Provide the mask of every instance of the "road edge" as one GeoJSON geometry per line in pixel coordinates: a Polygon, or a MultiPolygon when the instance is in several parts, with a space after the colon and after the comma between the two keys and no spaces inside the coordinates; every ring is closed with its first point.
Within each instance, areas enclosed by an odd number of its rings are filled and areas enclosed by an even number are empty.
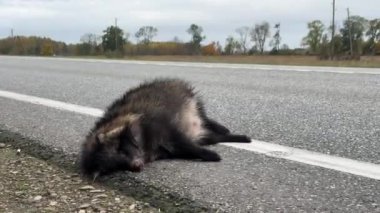
{"type": "MultiPolygon", "coordinates": [[[[179,212],[184,213],[189,212],[217,212],[211,206],[204,202],[191,199],[170,191],[170,190],[155,186],[137,179],[127,173],[119,173],[112,176],[101,178],[99,178],[98,183],[138,200],[150,203],[152,206],[160,209],[164,212],[179,212]]],[[[71,172],[78,172],[78,156],[75,154],[68,154],[61,150],[47,146],[35,140],[5,129],[6,128],[0,126],[0,141],[13,147],[20,150],[25,153],[45,161],[50,164],[52,164],[71,172]]]]}

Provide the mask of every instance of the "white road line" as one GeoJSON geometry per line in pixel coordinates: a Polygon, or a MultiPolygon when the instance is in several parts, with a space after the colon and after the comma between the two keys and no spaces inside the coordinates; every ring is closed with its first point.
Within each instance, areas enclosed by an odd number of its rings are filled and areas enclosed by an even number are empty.
{"type": "Polygon", "coordinates": [[[82,106],[63,102],[48,99],[32,96],[17,93],[6,91],[0,90],[0,97],[8,98],[11,99],[30,103],[55,108],[61,110],[69,111],[92,116],[99,117],[103,115],[103,111],[99,109],[82,106]]]}
{"type": "Polygon", "coordinates": [[[284,146],[256,140],[252,140],[252,143],[248,144],[232,143],[226,143],[222,144],[235,148],[247,150],[267,155],[268,156],[285,159],[298,162],[321,167],[335,170],[339,171],[353,174],[378,180],[380,180],[380,165],[376,164],[349,159],[305,150],[301,149],[284,146]]]}
{"type": "Polygon", "coordinates": [[[277,71],[307,72],[337,73],[342,74],[367,74],[380,75],[380,68],[361,68],[339,67],[328,67],[306,66],[275,65],[253,64],[220,63],[193,62],[183,62],[161,61],[149,61],[127,60],[117,60],[95,59],[68,58],[53,57],[49,58],[48,57],[20,56],[0,56],[0,58],[14,58],[28,60],[44,60],[67,61],[77,62],[98,63],[107,63],[122,64],[145,65],[165,66],[186,67],[200,68],[221,69],[235,69],[254,70],[277,71]]]}
{"type": "MultiPolygon", "coordinates": [[[[259,153],[272,157],[285,159],[311,165],[322,167],[369,178],[380,180],[380,165],[371,163],[358,161],[356,160],[333,156],[325,154],[289,147],[256,140],[252,140],[252,143],[248,144],[244,143],[223,143],[227,146],[259,153]]],[[[58,101],[22,94],[0,90],[0,97],[6,98],[29,103],[50,107],[61,110],[63,110],[96,117],[102,116],[104,112],[100,109],[82,106],[58,101]]]]}

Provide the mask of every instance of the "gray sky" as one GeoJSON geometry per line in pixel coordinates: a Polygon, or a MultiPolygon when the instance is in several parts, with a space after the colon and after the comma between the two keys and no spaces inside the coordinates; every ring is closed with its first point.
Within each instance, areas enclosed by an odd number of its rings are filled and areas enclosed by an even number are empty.
{"type": "MultiPolygon", "coordinates": [[[[282,42],[292,47],[298,47],[302,38],[307,33],[306,22],[316,19],[320,19],[328,26],[330,22],[332,0],[149,0],[66,0],[0,0],[0,38],[9,36],[12,27],[16,35],[32,35],[47,36],[57,40],[73,43],[77,43],[82,35],[86,33],[94,33],[100,35],[107,26],[114,24],[114,18],[118,17],[118,26],[130,33],[133,41],[135,40],[133,36],[140,26],[151,25],[158,28],[158,35],[153,40],[171,40],[176,36],[183,41],[188,41],[191,37],[185,32],[192,22],[203,27],[207,42],[216,41],[224,42],[227,36],[231,35],[236,36],[235,29],[241,26],[252,26],[265,20],[273,26],[277,22],[281,23],[282,42]]],[[[337,24],[341,25],[342,21],[346,16],[346,8],[350,7],[352,14],[364,16],[369,19],[374,18],[380,18],[379,7],[380,9],[380,0],[337,0],[337,24]]]]}

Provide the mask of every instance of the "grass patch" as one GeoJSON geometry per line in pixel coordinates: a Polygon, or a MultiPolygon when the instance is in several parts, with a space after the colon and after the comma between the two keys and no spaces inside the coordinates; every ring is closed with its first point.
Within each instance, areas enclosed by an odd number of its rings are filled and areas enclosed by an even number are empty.
{"type": "MultiPolygon", "coordinates": [[[[380,68],[380,56],[363,56],[360,61],[353,60],[351,61],[346,60],[338,61],[320,60],[315,56],[296,56],[292,55],[288,56],[261,55],[249,56],[189,56],[166,55],[162,56],[126,56],[122,59],[118,60],[132,60],[155,61],[163,61],[186,62],[196,62],[219,63],[226,63],[249,64],[281,65],[309,66],[319,66],[342,67],[355,67],[376,68],[380,68]]],[[[73,57],[76,58],[90,58],[105,59],[108,57],[102,56],[84,56],[82,57],[73,57]]]]}

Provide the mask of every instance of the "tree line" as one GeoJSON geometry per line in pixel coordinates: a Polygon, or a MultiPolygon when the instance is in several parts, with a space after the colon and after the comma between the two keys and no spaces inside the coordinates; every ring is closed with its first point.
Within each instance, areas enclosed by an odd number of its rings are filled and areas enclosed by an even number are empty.
{"type": "Polygon", "coordinates": [[[91,55],[104,54],[109,56],[128,55],[208,55],[217,55],[222,53],[221,47],[218,43],[214,42],[202,46],[201,43],[206,38],[203,34],[203,28],[195,24],[191,24],[187,31],[191,36],[191,40],[187,42],[183,42],[176,37],[174,37],[172,41],[161,42],[153,41],[153,38],[158,34],[158,29],[152,26],[146,26],[140,27],[138,31],[134,35],[137,41],[135,44],[130,39],[130,34],[123,31],[123,30],[116,26],[110,26],[104,31],[102,36],[98,36],[90,33],[83,35],[80,40],[81,42],[78,46],[78,51],[84,55],[91,55]]]}
{"type": "Polygon", "coordinates": [[[353,16],[344,20],[343,25],[332,37],[332,26],[327,27],[319,20],[310,21],[307,26],[309,31],[307,35],[303,39],[302,44],[307,47],[310,54],[317,54],[323,59],[331,58],[331,57],[347,59],[359,58],[362,55],[380,55],[380,19],[376,19],[368,20],[360,16],[353,16]]]}
{"type": "Polygon", "coordinates": [[[0,39],[0,54],[23,55],[42,55],[46,56],[55,55],[94,55],[118,56],[129,55],[227,55],[280,54],[302,54],[317,55],[322,59],[326,59],[334,57],[339,59],[347,57],[352,58],[356,58],[363,54],[368,55],[373,55],[380,54],[380,19],[368,20],[360,16],[353,16],[348,19],[344,20],[341,28],[336,31],[332,39],[331,27],[326,27],[321,20],[313,20],[307,24],[308,32],[301,42],[303,48],[295,49],[290,49],[289,46],[282,42],[281,31],[281,24],[277,23],[272,26],[266,21],[256,24],[252,27],[242,26],[235,30],[235,35],[231,35],[226,38],[224,47],[221,46],[219,42],[211,42],[207,44],[202,44],[206,37],[203,32],[203,28],[196,24],[191,24],[186,31],[191,35],[191,40],[186,42],[181,41],[178,37],[174,37],[171,41],[159,42],[154,40],[158,33],[158,28],[151,26],[141,26],[134,35],[137,41],[134,43],[130,40],[131,34],[116,26],[109,26],[104,30],[102,35],[87,33],[80,38],[80,43],[76,44],[67,44],[63,42],[58,42],[48,38],[32,36],[31,37],[17,36],[0,39]]]}

